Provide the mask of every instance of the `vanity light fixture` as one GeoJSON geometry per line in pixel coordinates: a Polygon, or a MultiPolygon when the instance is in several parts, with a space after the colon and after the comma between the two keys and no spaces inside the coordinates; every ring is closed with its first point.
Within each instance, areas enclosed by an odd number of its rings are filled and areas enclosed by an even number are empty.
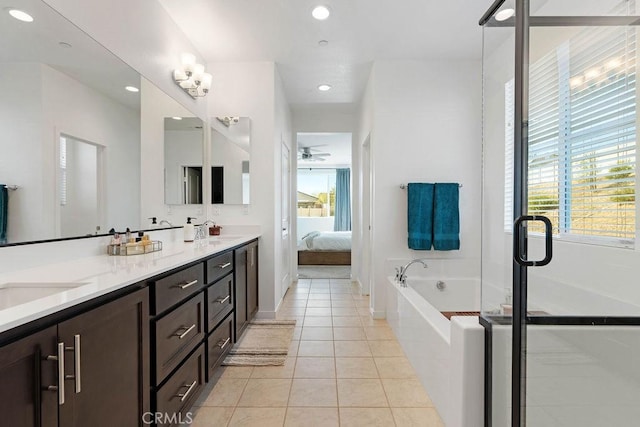
{"type": "Polygon", "coordinates": [[[139,90],[137,87],[131,86],[126,86],[125,89],[126,90],[130,92],[136,93],[140,91],[139,90]]]}
{"type": "Polygon", "coordinates": [[[325,92],[331,90],[332,88],[332,86],[327,84],[322,84],[318,86],[318,90],[321,91],[325,92]]]}
{"type": "Polygon", "coordinates": [[[204,65],[196,63],[196,57],[188,52],[182,55],[181,60],[182,66],[173,71],[173,76],[174,82],[178,85],[193,98],[202,97],[206,96],[210,89],[211,88],[212,78],[211,74],[205,72],[204,65]]]}
{"type": "Polygon", "coordinates": [[[504,21],[514,16],[515,14],[515,10],[511,8],[507,8],[496,13],[495,18],[498,21],[504,21]]]}
{"type": "Polygon", "coordinates": [[[323,5],[320,5],[315,7],[312,11],[312,15],[315,19],[320,20],[325,20],[330,16],[330,12],[329,8],[323,5]]]}
{"type": "Polygon", "coordinates": [[[34,21],[33,17],[27,13],[23,11],[18,9],[8,8],[7,10],[10,15],[14,18],[23,22],[27,22],[29,23],[34,21]]]}
{"type": "Polygon", "coordinates": [[[240,117],[228,116],[224,116],[226,117],[217,117],[217,120],[227,127],[229,127],[232,125],[238,124],[240,119],[240,117]]]}

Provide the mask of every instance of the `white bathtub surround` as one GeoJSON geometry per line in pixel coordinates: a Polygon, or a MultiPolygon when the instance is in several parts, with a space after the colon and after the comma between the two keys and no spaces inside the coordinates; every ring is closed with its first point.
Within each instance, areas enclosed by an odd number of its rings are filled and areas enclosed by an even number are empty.
{"type": "Polygon", "coordinates": [[[28,268],[3,272],[0,276],[0,287],[9,284],[22,284],[29,283],[52,284],[61,283],[61,286],[69,289],[32,301],[0,310],[0,333],[7,330],[119,289],[181,266],[236,246],[259,237],[261,233],[254,231],[241,234],[230,234],[231,227],[223,235],[211,237],[198,241],[186,243],[182,241],[182,228],[150,232],[151,238],[161,240],[165,237],[162,251],[142,255],[128,256],[106,256],[106,244],[109,238],[95,238],[42,244],[0,248],[9,257],[18,260],[26,254],[36,258],[39,263],[28,268]],[[88,253],[84,255],[75,251],[80,248],[88,249],[88,253]],[[57,257],[57,261],[49,261],[51,252],[57,257]],[[178,239],[171,240],[167,237],[178,235],[178,239]],[[14,250],[19,252],[18,256],[14,255],[14,250]]]}
{"type": "Polygon", "coordinates": [[[387,286],[387,320],[447,427],[479,427],[483,426],[484,402],[484,330],[475,316],[463,317],[454,316],[450,322],[440,311],[477,311],[479,307],[479,284],[477,279],[441,279],[448,285],[443,292],[436,289],[436,280],[409,279],[407,288],[402,287],[389,276],[387,286]]]}

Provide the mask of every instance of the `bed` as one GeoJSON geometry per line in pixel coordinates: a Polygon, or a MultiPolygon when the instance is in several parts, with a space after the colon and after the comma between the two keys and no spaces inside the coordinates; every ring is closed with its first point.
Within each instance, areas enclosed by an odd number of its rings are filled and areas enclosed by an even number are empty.
{"type": "Polygon", "coordinates": [[[298,265],[351,265],[351,231],[327,232],[322,232],[314,231],[306,235],[299,241],[298,248],[298,265]]]}

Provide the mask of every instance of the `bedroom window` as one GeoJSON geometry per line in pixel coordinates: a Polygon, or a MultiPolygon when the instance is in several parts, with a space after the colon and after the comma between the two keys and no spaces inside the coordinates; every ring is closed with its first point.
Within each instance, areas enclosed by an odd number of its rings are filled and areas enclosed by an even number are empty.
{"type": "Polygon", "coordinates": [[[335,213],[336,179],[336,169],[306,169],[298,169],[298,188],[297,209],[299,217],[333,217],[335,213]]]}
{"type": "MultiPolygon", "coordinates": [[[[636,186],[636,42],[635,29],[603,27],[577,34],[532,64],[530,72],[528,187],[529,213],[545,215],[551,219],[556,237],[627,247],[632,246],[635,238],[636,220],[635,190],[636,186]]],[[[511,230],[512,219],[513,165],[513,81],[505,84],[505,230],[511,230]]],[[[543,231],[532,224],[529,231],[543,231]]]]}

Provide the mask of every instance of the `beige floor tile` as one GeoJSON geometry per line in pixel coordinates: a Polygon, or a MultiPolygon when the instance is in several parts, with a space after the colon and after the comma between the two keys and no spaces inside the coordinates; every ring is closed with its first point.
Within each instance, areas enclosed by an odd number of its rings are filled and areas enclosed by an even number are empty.
{"type": "Polygon", "coordinates": [[[334,341],[335,357],[371,357],[372,355],[368,345],[367,341],[334,341]]]}
{"type": "Polygon", "coordinates": [[[434,408],[392,408],[393,417],[396,423],[397,427],[444,427],[444,426],[437,412],[434,408]]]}
{"type": "Polygon", "coordinates": [[[341,427],[395,427],[394,421],[390,408],[340,408],[340,417],[341,427]]]}
{"type": "Polygon", "coordinates": [[[294,407],[288,407],[284,427],[339,427],[338,408],[316,408],[294,407]]]}
{"type": "Polygon", "coordinates": [[[380,378],[394,378],[398,379],[409,378],[416,378],[416,373],[406,357],[384,357],[374,359],[380,375],[380,378]]]}
{"type": "Polygon", "coordinates": [[[363,328],[359,327],[334,327],[333,329],[334,341],[357,341],[366,340],[366,337],[363,328]]]}
{"type": "Polygon", "coordinates": [[[307,308],[305,312],[305,316],[331,316],[332,314],[332,310],[329,306],[324,308],[307,308]]]}
{"type": "Polygon", "coordinates": [[[310,288],[310,294],[330,294],[331,292],[329,285],[322,285],[320,286],[314,285],[310,288]]]}
{"type": "Polygon", "coordinates": [[[216,384],[206,399],[202,404],[202,406],[236,406],[249,379],[221,378],[216,384]]]}
{"type": "Polygon", "coordinates": [[[392,340],[396,339],[396,338],[391,328],[387,326],[365,326],[365,330],[366,336],[368,340],[392,340]]]}
{"type": "Polygon", "coordinates": [[[361,321],[364,326],[383,326],[388,327],[388,323],[387,323],[386,319],[374,319],[372,318],[370,312],[369,314],[360,316],[361,321]]]}
{"type": "Polygon", "coordinates": [[[297,357],[299,346],[300,341],[298,340],[292,340],[289,347],[287,356],[290,357],[297,357]]]}
{"type": "Polygon", "coordinates": [[[253,368],[252,374],[252,378],[275,379],[283,379],[292,378],[294,373],[296,361],[296,357],[287,357],[284,366],[257,366],[253,368]]]}
{"type": "Polygon", "coordinates": [[[228,427],[254,427],[258,426],[263,427],[282,427],[285,418],[286,408],[275,408],[253,407],[240,407],[236,408],[228,427]]]}
{"type": "Polygon", "coordinates": [[[297,280],[297,284],[295,286],[299,287],[302,285],[310,285],[312,279],[304,278],[300,278],[297,280]]]}
{"type": "Polygon", "coordinates": [[[333,294],[350,294],[352,293],[352,289],[349,287],[332,287],[331,292],[333,294]]]}
{"type": "Polygon", "coordinates": [[[356,309],[352,307],[337,307],[332,309],[332,311],[333,315],[338,316],[359,316],[359,315],[356,309]]]}
{"type": "Polygon", "coordinates": [[[292,384],[289,402],[289,407],[337,407],[336,379],[294,379],[292,384]]]}
{"type": "MultiPolygon", "coordinates": [[[[295,327],[294,330],[293,337],[292,335],[292,340],[297,341],[295,340],[300,340],[302,331],[302,327],[295,327]]],[[[302,322],[298,323],[295,324],[299,325],[302,325],[302,322]]]]}
{"type": "Polygon", "coordinates": [[[290,294],[288,293],[287,297],[290,299],[303,300],[307,300],[309,296],[308,288],[307,290],[303,290],[295,292],[290,294]]]}
{"type": "Polygon", "coordinates": [[[329,300],[312,300],[307,302],[307,308],[330,308],[331,306],[331,301],[329,300]]]}
{"type": "Polygon", "coordinates": [[[370,309],[368,306],[365,306],[361,307],[356,307],[356,311],[359,316],[366,316],[370,314],[370,309]]]}
{"type": "Polygon", "coordinates": [[[333,329],[329,327],[304,327],[302,331],[301,340],[333,340],[333,329]]]}
{"type": "Polygon", "coordinates": [[[279,315],[296,316],[304,316],[305,314],[306,308],[304,307],[293,307],[291,308],[281,308],[278,312],[279,315]]]}
{"type": "Polygon", "coordinates": [[[380,379],[337,379],[338,398],[340,407],[362,407],[366,408],[381,407],[388,407],[389,405],[383,389],[380,379]]]}
{"type": "Polygon", "coordinates": [[[362,327],[362,323],[359,317],[355,316],[333,316],[332,319],[334,327],[362,327]]]}
{"type": "Polygon", "coordinates": [[[334,357],[334,346],[332,341],[302,341],[298,351],[298,357],[334,357]]]}
{"type": "Polygon", "coordinates": [[[409,407],[413,408],[428,407],[432,407],[433,405],[421,384],[417,379],[382,379],[383,386],[391,407],[409,407]]]}
{"type": "Polygon", "coordinates": [[[373,358],[360,358],[351,357],[347,358],[335,358],[336,370],[336,374],[337,378],[379,378],[378,372],[375,364],[373,358]]]}
{"type": "Polygon", "coordinates": [[[248,366],[250,367],[232,366],[222,366],[216,370],[215,376],[221,378],[250,378],[254,367],[248,366]]]}
{"type": "Polygon", "coordinates": [[[330,284],[330,278],[312,278],[312,285],[317,284],[330,284]]]}
{"type": "Polygon", "coordinates": [[[306,308],[307,304],[307,300],[305,299],[288,299],[283,302],[281,306],[282,309],[299,308],[306,308]]]}
{"type": "Polygon", "coordinates": [[[380,340],[378,341],[369,341],[368,344],[371,350],[371,354],[375,357],[406,357],[400,345],[397,341],[393,340],[380,340]]]}
{"type": "Polygon", "coordinates": [[[331,295],[331,300],[334,301],[353,301],[353,299],[352,295],[348,294],[345,294],[335,293],[331,295]]]}
{"type": "Polygon", "coordinates": [[[345,284],[350,285],[352,284],[351,279],[347,278],[332,278],[331,277],[330,282],[332,285],[341,284],[345,284]]]}
{"type": "Polygon", "coordinates": [[[338,300],[334,301],[332,300],[331,304],[332,308],[355,308],[356,306],[354,301],[350,300],[338,300]]]}
{"type": "Polygon", "coordinates": [[[332,317],[330,316],[306,316],[304,320],[303,326],[320,327],[329,327],[333,326],[332,317]]]}
{"type": "Polygon", "coordinates": [[[201,407],[196,412],[190,427],[201,427],[222,426],[226,426],[234,412],[234,407],[201,407]]]}
{"type": "Polygon", "coordinates": [[[335,360],[331,357],[298,357],[294,374],[294,378],[311,378],[326,379],[335,378],[336,375],[335,370],[335,360]]]}
{"type": "Polygon", "coordinates": [[[237,406],[250,407],[280,407],[287,406],[288,399],[291,383],[291,379],[255,379],[251,378],[248,382],[237,406]]]}
{"type": "Polygon", "coordinates": [[[308,296],[309,301],[316,300],[331,300],[331,296],[330,293],[312,293],[314,294],[309,294],[309,298],[308,296]]]}

